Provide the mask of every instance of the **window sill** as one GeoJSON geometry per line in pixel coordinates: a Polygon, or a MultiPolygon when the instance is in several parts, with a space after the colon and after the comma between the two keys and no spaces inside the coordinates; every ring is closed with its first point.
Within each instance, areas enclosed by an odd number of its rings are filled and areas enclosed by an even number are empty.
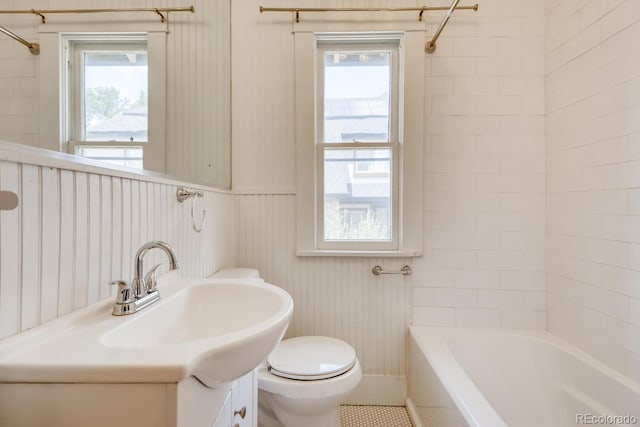
{"type": "Polygon", "coordinates": [[[421,251],[406,250],[388,251],[369,251],[347,250],[299,250],[295,252],[297,256],[306,257],[312,256],[329,257],[383,257],[390,258],[395,257],[400,258],[419,257],[423,256],[421,251]]]}

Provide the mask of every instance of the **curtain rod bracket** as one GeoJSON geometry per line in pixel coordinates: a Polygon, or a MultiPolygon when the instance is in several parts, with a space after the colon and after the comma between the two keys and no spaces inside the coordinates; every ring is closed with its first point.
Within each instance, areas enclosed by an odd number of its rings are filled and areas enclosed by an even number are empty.
{"type": "Polygon", "coordinates": [[[46,17],[41,13],[33,9],[31,9],[31,13],[35,14],[36,15],[40,16],[43,25],[44,24],[46,23],[46,17]]]}
{"type": "Polygon", "coordinates": [[[30,52],[34,55],[38,55],[40,52],[40,45],[37,43],[31,43],[3,27],[0,25],[0,32],[12,38],[28,48],[30,52]]]}
{"type": "MultiPolygon", "coordinates": [[[[425,52],[430,53],[435,52],[436,48],[436,43],[444,28],[453,14],[455,9],[459,8],[458,4],[461,0],[453,0],[453,1],[450,7],[447,11],[440,24],[434,34],[431,40],[425,43],[425,52]]],[[[478,10],[478,4],[474,5],[466,8],[476,11],[478,10]]]]}
{"type": "Polygon", "coordinates": [[[160,12],[158,8],[156,8],[155,11],[155,13],[159,15],[161,20],[161,23],[164,23],[166,19],[164,15],[160,12]]]}

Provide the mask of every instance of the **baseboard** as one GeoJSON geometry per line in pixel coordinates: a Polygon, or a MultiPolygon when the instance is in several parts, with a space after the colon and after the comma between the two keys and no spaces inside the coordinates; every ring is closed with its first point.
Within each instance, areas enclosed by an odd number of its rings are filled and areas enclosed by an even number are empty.
{"type": "Polygon", "coordinates": [[[406,377],[404,376],[363,375],[362,380],[356,388],[345,400],[342,404],[361,405],[385,405],[404,406],[407,394],[406,377]]]}
{"type": "Polygon", "coordinates": [[[408,397],[407,396],[406,403],[406,408],[410,418],[413,426],[416,427],[423,427],[423,425],[419,416],[418,415],[417,410],[412,400],[408,397]]]}

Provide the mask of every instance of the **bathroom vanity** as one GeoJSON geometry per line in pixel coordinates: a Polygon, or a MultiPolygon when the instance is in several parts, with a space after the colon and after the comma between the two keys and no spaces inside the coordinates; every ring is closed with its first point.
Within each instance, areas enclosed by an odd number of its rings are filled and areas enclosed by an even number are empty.
{"type": "Polygon", "coordinates": [[[15,427],[47,426],[52,427],[111,427],[115,425],[145,427],[257,427],[257,384],[255,375],[252,371],[235,381],[224,383],[214,389],[206,387],[195,378],[190,377],[176,384],[158,383],[118,384],[79,383],[67,384],[34,384],[26,383],[0,384],[0,425],[15,427]]]}
{"type": "Polygon", "coordinates": [[[257,380],[255,369],[279,342],[287,328],[293,309],[291,297],[281,289],[261,281],[220,279],[182,279],[174,275],[158,284],[161,299],[152,306],[130,316],[112,316],[113,300],[102,301],[0,342],[0,425],[15,427],[47,426],[52,427],[118,426],[149,427],[248,427],[257,425],[257,380]]]}

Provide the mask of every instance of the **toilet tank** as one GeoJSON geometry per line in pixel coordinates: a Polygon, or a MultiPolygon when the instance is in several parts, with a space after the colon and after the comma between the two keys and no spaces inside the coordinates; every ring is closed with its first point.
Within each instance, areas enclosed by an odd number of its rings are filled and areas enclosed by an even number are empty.
{"type": "Polygon", "coordinates": [[[226,268],[220,270],[213,275],[212,278],[221,279],[261,279],[258,270],[250,268],[226,268]]]}

